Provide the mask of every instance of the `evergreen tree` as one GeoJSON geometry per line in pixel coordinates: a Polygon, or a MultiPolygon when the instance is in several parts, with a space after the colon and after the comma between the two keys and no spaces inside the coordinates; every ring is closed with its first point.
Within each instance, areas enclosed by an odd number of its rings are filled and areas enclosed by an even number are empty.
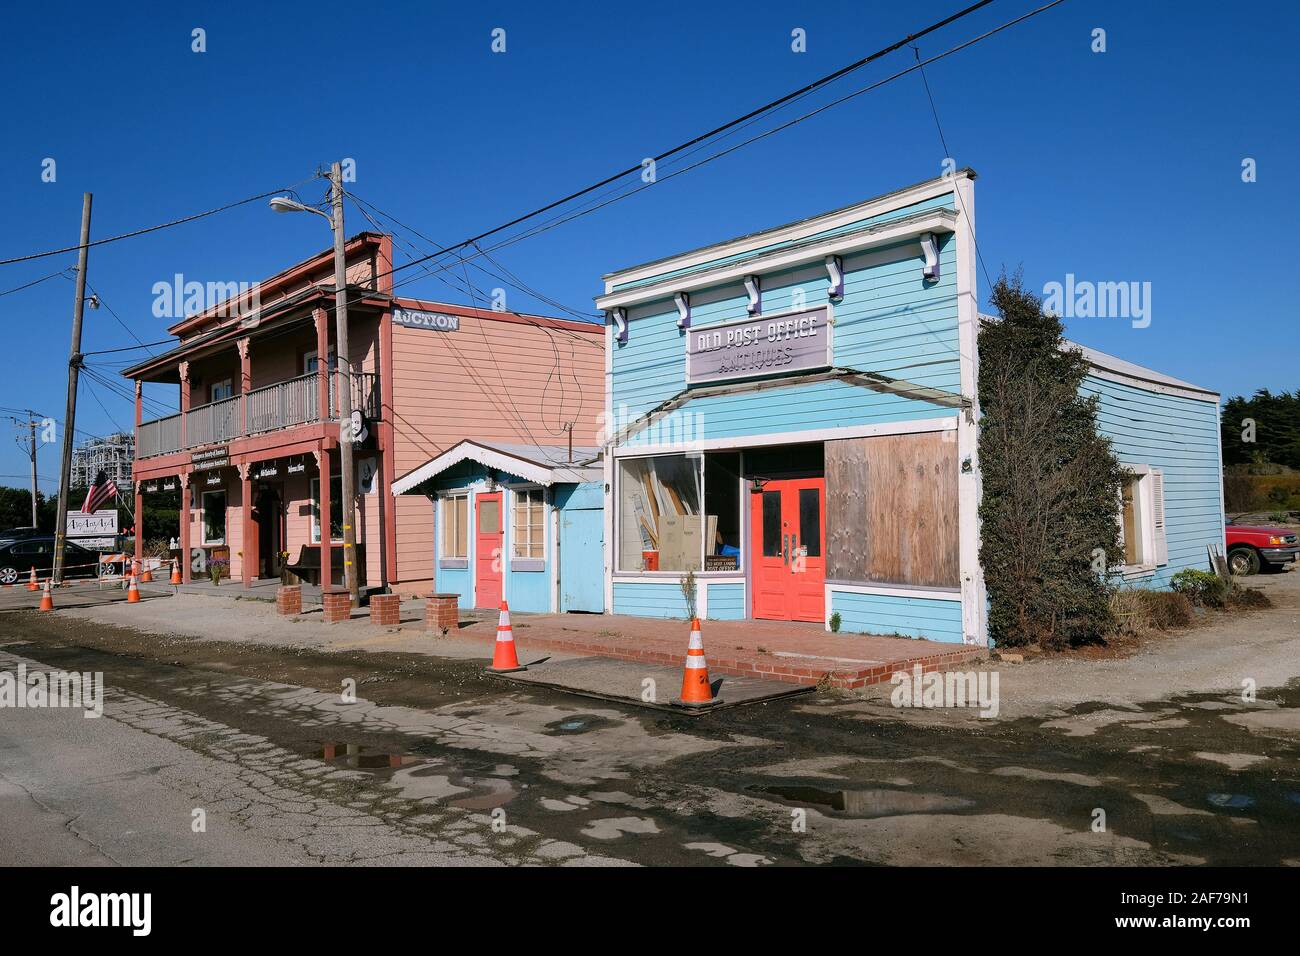
{"type": "Polygon", "coordinates": [[[1039,298],[1022,288],[1020,278],[1001,277],[993,291],[992,302],[1003,318],[982,328],[979,338],[979,394],[982,411],[979,446],[983,486],[980,553],[990,600],[989,629],[996,645],[1038,644],[1046,649],[1102,641],[1113,623],[1109,600],[1114,586],[1107,569],[1122,561],[1118,515],[1121,485],[1125,475],[1108,441],[1097,432],[1097,397],[1085,397],[1080,390],[1090,366],[1080,351],[1066,347],[1060,320],[1043,312],[1039,298]]]}

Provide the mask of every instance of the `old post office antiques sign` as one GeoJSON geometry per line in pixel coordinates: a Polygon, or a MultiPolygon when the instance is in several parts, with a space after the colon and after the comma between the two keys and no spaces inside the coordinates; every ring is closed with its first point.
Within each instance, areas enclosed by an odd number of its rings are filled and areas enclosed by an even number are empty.
{"type": "Polygon", "coordinates": [[[693,385],[722,382],[738,379],[805,371],[828,367],[831,363],[830,322],[831,310],[828,305],[815,308],[766,316],[755,316],[711,326],[692,328],[687,332],[687,383],[693,385]]]}
{"type": "Polygon", "coordinates": [[[398,308],[393,310],[392,317],[395,323],[404,327],[418,329],[445,332],[459,331],[459,316],[442,313],[398,308]]]}

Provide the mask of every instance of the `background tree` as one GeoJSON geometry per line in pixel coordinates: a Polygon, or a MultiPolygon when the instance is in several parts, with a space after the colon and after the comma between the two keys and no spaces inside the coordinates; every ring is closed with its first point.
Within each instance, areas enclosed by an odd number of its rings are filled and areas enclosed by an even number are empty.
{"type": "Polygon", "coordinates": [[[1223,456],[1225,466],[1275,464],[1300,470],[1300,390],[1275,394],[1266,389],[1260,389],[1249,398],[1239,396],[1228,399],[1224,405],[1222,419],[1223,456]],[[1254,424],[1248,431],[1248,420],[1254,424]]]}
{"type": "Polygon", "coordinates": [[[1114,586],[1105,570],[1122,561],[1118,513],[1123,472],[1108,441],[1097,430],[1097,398],[1084,396],[1079,390],[1090,368],[1080,351],[1066,347],[1060,319],[1044,314],[1039,297],[1023,289],[1018,275],[1009,281],[1004,274],[993,289],[992,302],[1003,318],[982,328],[979,338],[979,394],[983,415],[980,425],[979,451],[983,482],[981,556],[990,600],[989,635],[999,645],[1037,644],[1049,648],[1103,641],[1113,622],[1109,601],[1114,586]]]}

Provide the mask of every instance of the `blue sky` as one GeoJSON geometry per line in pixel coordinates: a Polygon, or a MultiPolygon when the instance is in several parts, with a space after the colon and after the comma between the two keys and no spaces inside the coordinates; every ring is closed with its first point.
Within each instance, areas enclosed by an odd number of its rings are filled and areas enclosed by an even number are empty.
{"type": "MultiPolygon", "coordinates": [[[[802,3],[762,2],[502,4],[325,2],[182,9],[177,5],[26,4],[8,9],[0,76],[6,94],[0,152],[0,259],[75,244],[83,190],[95,193],[93,237],[119,234],[300,181],[336,157],[356,159],[355,194],[442,244],[458,241],[607,175],[812,80],[961,7],[961,0],[802,3]],[[791,52],[793,29],[806,30],[807,53],[791,52]],[[190,51],[195,27],[206,30],[207,52],[190,51]],[[57,161],[57,181],[41,182],[42,160],[57,161]],[[506,30],[506,53],[490,50],[494,28],[506,30]]],[[[926,69],[944,131],[956,164],[976,168],[978,243],[989,271],[1021,269],[1030,288],[1065,279],[1151,282],[1151,324],[1139,330],[1126,319],[1074,319],[1066,324],[1073,339],[1229,394],[1300,387],[1299,271],[1284,262],[1297,200],[1285,167],[1300,151],[1294,100],[1300,68],[1290,45],[1300,22],[1294,3],[1071,1],[926,69]],[[1244,157],[1257,160],[1258,182],[1240,180],[1244,157]],[[1106,53],[1091,52],[1091,32],[1106,29],[1106,53]]],[[[499,262],[549,298],[588,313],[606,271],[825,211],[940,174],[944,154],[920,78],[915,73],[721,159],[498,253],[499,262]]],[[[206,220],[91,250],[89,281],[143,342],[164,338],[167,321],[152,315],[153,285],[178,273],[203,281],[256,281],[328,245],[324,222],[313,216],[274,216],[261,201],[206,220]]],[[[62,416],[73,283],[57,278],[0,298],[7,356],[0,403],[62,416]]],[[[928,57],[1039,5],[1035,0],[1001,0],[920,42],[928,57]]],[[[101,387],[83,388],[77,428],[98,435],[132,423],[132,405],[101,387]]],[[[135,344],[107,309],[87,313],[86,351],[135,344]]],[[[75,263],[69,254],[0,268],[0,293],[75,263]]],[[[912,61],[906,50],[838,82],[807,107],[880,79],[912,61]]],[[[0,484],[25,485],[26,460],[10,442],[0,442],[0,484]]],[[[404,287],[407,293],[466,302],[465,295],[429,277],[404,287]]],[[[511,291],[510,307],[559,315],[551,306],[511,291]]],[[[57,475],[56,447],[44,447],[39,473],[57,475]]],[[[301,194],[314,202],[324,186],[311,182],[301,194]]],[[[368,224],[350,207],[349,232],[368,224]]],[[[470,271],[480,288],[501,284],[470,271]]]]}

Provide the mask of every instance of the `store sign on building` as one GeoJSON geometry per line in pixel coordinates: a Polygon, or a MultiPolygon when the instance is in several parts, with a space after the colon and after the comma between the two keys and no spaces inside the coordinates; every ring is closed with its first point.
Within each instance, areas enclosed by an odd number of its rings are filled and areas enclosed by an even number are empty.
{"type": "Polygon", "coordinates": [[[219,472],[212,472],[206,476],[205,485],[210,486],[220,485],[224,482],[219,472]]]}
{"type": "Polygon", "coordinates": [[[146,492],[157,492],[159,489],[159,483],[155,481],[153,482],[144,483],[143,490],[146,492]]]}
{"type": "Polygon", "coordinates": [[[75,539],[114,535],[118,534],[118,514],[116,508],[97,511],[91,514],[79,512],[69,512],[66,517],[66,536],[75,539]]]}
{"type": "Polygon", "coordinates": [[[768,316],[757,316],[700,328],[691,328],[687,333],[687,384],[695,385],[814,370],[829,367],[832,362],[831,337],[831,309],[829,305],[768,316]]]}
{"type": "Polygon", "coordinates": [[[300,459],[298,460],[289,462],[286,469],[287,473],[291,475],[304,473],[306,468],[305,461],[300,459]]]}
{"type": "Polygon", "coordinates": [[[392,317],[394,322],[398,325],[409,328],[443,332],[453,332],[459,330],[459,316],[442,313],[398,308],[393,310],[392,317]]]}
{"type": "Polygon", "coordinates": [[[260,479],[277,477],[279,473],[278,465],[273,462],[260,464],[256,473],[255,477],[260,479]]]}
{"type": "Polygon", "coordinates": [[[197,469],[204,469],[225,467],[229,465],[229,446],[220,446],[193,452],[191,456],[191,464],[197,469]]]}

